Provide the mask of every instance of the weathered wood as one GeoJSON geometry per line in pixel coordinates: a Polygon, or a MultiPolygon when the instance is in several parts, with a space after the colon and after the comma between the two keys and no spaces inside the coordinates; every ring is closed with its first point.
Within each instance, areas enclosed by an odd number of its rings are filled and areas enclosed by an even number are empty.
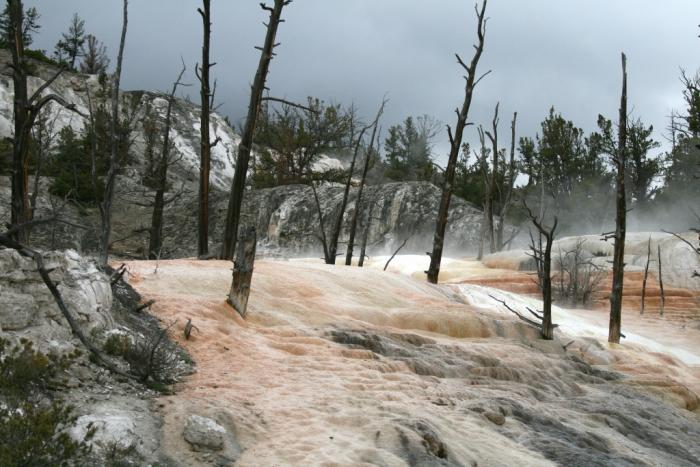
{"type": "Polygon", "coordinates": [[[370,140],[369,148],[366,150],[362,174],[355,204],[355,208],[351,222],[346,252],[346,265],[350,267],[352,260],[356,231],[362,200],[363,192],[369,167],[374,149],[375,139],[377,140],[379,119],[383,113],[387,100],[384,99],[372,124],[373,131],[370,140]]]}
{"type": "Polygon", "coordinates": [[[642,287],[641,304],[640,314],[644,314],[645,308],[645,304],[646,288],[647,282],[650,263],[651,247],[651,237],[649,237],[648,244],[647,260],[646,261],[644,274],[642,287]]]}
{"type": "Polygon", "coordinates": [[[445,173],[445,177],[436,222],[430,266],[427,272],[427,280],[432,283],[437,284],[444,244],[444,237],[447,225],[449,208],[452,194],[457,163],[461,149],[464,130],[467,124],[474,88],[485,75],[477,79],[477,66],[483,52],[486,28],[486,20],[485,15],[487,0],[484,0],[480,9],[477,8],[477,29],[478,43],[475,47],[475,53],[468,67],[457,54],[457,62],[467,71],[464,101],[462,105],[461,110],[457,111],[458,116],[454,134],[448,125],[448,134],[450,142],[450,152],[445,173]]]}
{"type": "Polygon", "coordinates": [[[211,15],[210,0],[203,0],[202,8],[198,9],[203,25],[202,62],[199,70],[195,69],[200,83],[200,163],[198,226],[198,257],[208,256],[209,201],[210,171],[211,149],[217,142],[212,143],[210,139],[210,116],[213,94],[210,87],[210,70],[213,65],[210,61],[211,15]]]}
{"type": "Polygon", "coordinates": [[[274,48],[279,45],[275,41],[278,28],[282,21],[281,17],[283,8],[291,2],[290,0],[275,0],[274,7],[268,7],[264,3],[260,5],[264,10],[269,12],[269,17],[264,45],[260,48],[261,52],[258,66],[252,87],[247,117],[239,145],[236,160],[236,168],[229,197],[222,249],[222,259],[232,259],[236,247],[241,209],[245,188],[246,179],[249,166],[254,136],[261,105],[261,101],[271,61],[275,55],[274,48]]]}
{"type": "Polygon", "coordinates": [[[186,70],[184,61],[181,70],[169,94],[163,132],[163,140],[160,158],[158,162],[157,177],[157,186],[152,213],[151,225],[149,237],[149,241],[148,258],[152,260],[160,258],[163,246],[162,235],[165,202],[165,193],[167,189],[167,174],[169,166],[172,163],[170,155],[171,148],[170,135],[172,116],[172,108],[174,103],[176,90],[182,83],[182,78],[186,70]]]}
{"type": "Polygon", "coordinates": [[[506,241],[504,241],[504,235],[506,218],[512,202],[516,176],[515,146],[516,144],[516,134],[517,112],[514,112],[511,124],[511,137],[510,156],[508,168],[508,184],[504,199],[502,201],[496,235],[496,246],[498,251],[502,251],[508,246],[515,236],[514,234],[506,241]]]}
{"type": "Polygon", "coordinates": [[[237,251],[236,258],[234,262],[233,277],[231,287],[227,301],[244,319],[246,316],[251,283],[253,274],[256,249],[256,231],[254,227],[249,227],[242,230],[241,237],[237,245],[237,251]]]}
{"type": "Polygon", "coordinates": [[[541,285],[543,304],[541,334],[543,339],[548,340],[552,340],[554,327],[551,316],[552,298],[551,269],[551,253],[557,227],[558,223],[558,218],[554,218],[553,226],[549,229],[544,226],[542,219],[538,219],[525,203],[523,204],[529,218],[538,230],[540,235],[540,245],[539,250],[535,245],[533,238],[533,252],[532,256],[535,260],[537,264],[539,278],[541,285]],[[541,244],[542,236],[547,241],[543,252],[541,244]]]}
{"type": "Polygon", "coordinates": [[[660,315],[663,316],[665,307],[665,295],[663,283],[662,271],[661,248],[660,243],[657,247],[658,267],[658,279],[660,287],[660,315]]]}
{"type": "Polygon", "coordinates": [[[485,194],[484,211],[484,221],[486,225],[486,233],[488,237],[490,253],[496,253],[496,242],[494,228],[494,199],[496,194],[499,171],[498,125],[499,123],[499,109],[500,103],[497,103],[494,112],[494,116],[492,122],[492,132],[485,131],[492,145],[492,166],[487,190],[485,194]]]}
{"type": "Polygon", "coordinates": [[[627,146],[627,81],[626,58],[624,52],[621,57],[623,77],[621,101],[619,115],[618,143],[614,161],[616,168],[616,184],[617,188],[616,203],[616,223],[613,262],[613,270],[612,289],[610,297],[610,321],[608,342],[613,343],[619,343],[621,335],[621,324],[624,270],[624,258],[626,231],[626,219],[627,207],[625,185],[625,173],[627,146]]]}
{"type": "Polygon", "coordinates": [[[343,219],[347,205],[352,179],[354,173],[357,157],[361,148],[364,134],[370,127],[366,125],[361,131],[355,143],[353,156],[344,188],[343,194],[337,215],[336,213],[335,221],[332,226],[332,229],[328,243],[328,254],[324,255],[326,264],[335,264],[337,255],[337,247],[342,227],[343,219]]]}
{"type": "Polygon", "coordinates": [[[122,29],[115,73],[113,78],[112,101],[112,113],[110,123],[110,154],[109,165],[105,182],[105,188],[103,200],[99,205],[101,220],[101,229],[99,241],[99,259],[101,264],[106,265],[108,261],[111,230],[111,210],[114,197],[114,186],[116,182],[116,177],[120,168],[119,145],[119,138],[117,134],[118,123],[120,116],[120,89],[121,73],[128,21],[128,0],[123,0],[123,18],[122,29]]]}
{"type": "Polygon", "coordinates": [[[388,260],[385,265],[383,269],[385,272],[391,262],[394,258],[407,243],[410,237],[407,237],[402,243],[394,252],[388,260]]]}
{"type": "Polygon", "coordinates": [[[369,207],[368,211],[363,227],[364,230],[361,245],[360,251],[360,255],[358,261],[358,267],[363,267],[366,254],[368,240],[372,221],[372,216],[374,208],[377,203],[373,200],[369,200],[369,207]]]}
{"type": "Polygon", "coordinates": [[[314,181],[311,181],[310,184],[314,197],[315,205],[316,205],[319,224],[320,235],[317,236],[322,244],[324,256],[324,260],[326,264],[331,264],[330,260],[328,244],[324,223],[323,214],[321,207],[320,202],[314,181]]]}

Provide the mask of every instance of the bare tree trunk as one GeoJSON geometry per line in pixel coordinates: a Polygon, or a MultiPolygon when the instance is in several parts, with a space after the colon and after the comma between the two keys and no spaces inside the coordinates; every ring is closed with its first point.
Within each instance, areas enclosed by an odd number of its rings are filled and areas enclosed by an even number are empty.
{"type": "Polygon", "coordinates": [[[483,76],[477,79],[476,72],[479,60],[483,52],[486,26],[485,15],[487,0],[483,0],[481,9],[477,9],[478,24],[477,25],[478,43],[475,47],[475,53],[468,67],[457,54],[458,63],[467,71],[465,93],[465,98],[461,110],[457,112],[458,117],[454,135],[448,125],[448,134],[451,146],[448,162],[445,172],[445,177],[436,222],[436,228],[434,236],[432,253],[430,253],[431,263],[426,275],[429,282],[437,284],[444,243],[444,239],[448,218],[448,214],[453,188],[455,172],[458,158],[461,148],[463,133],[466,126],[474,89],[483,76]]]}
{"type": "Polygon", "coordinates": [[[356,141],[352,160],[344,190],[343,195],[337,216],[333,225],[333,230],[331,231],[330,240],[328,244],[328,254],[326,258],[326,264],[335,264],[337,253],[337,247],[342,227],[342,223],[349,195],[350,188],[357,157],[358,156],[364,134],[370,126],[365,126],[361,131],[356,141]]]}
{"type": "Polygon", "coordinates": [[[234,262],[234,266],[232,283],[227,302],[232,305],[240,315],[244,318],[246,317],[247,307],[250,291],[250,286],[252,279],[256,248],[256,231],[254,227],[248,227],[242,231],[241,241],[237,244],[237,254],[234,262]]]}
{"type": "MultiPolygon", "coordinates": [[[[14,131],[12,173],[11,210],[11,222],[13,226],[28,222],[28,174],[26,169],[28,156],[28,141],[25,137],[25,128],[29,127],[30,114],[29,109],[29,99],[27,85],[27,78],[24,61],[23,27],[24,21],[24,8],[21,0],[8,0],[7,5],[9,12],[8,43],[11,49],[13,66],[12,71],[14,90],[14,131]]],[[[27,230],[20,230],[12,238],[22,243],[27,241],[27,230]]]]}
{"type": "Polygon", "coordinates": [[[362,199],[363,192],[370,163],[372,154],[374,149],[374,143],[377,136],[379,120],[384,110],[386,100],[384,100],[381,105],[379,110],[373,123],[373,129],[368,150],[366,151],[362,175],[355,204],[355,210],[351,222],[346,253],[346,260],[345,264],[349,266],[351,265],[353,253],[356,230],[362,199]]]}
{"type": "Polygon", "coordinates": [[[404,240],[401,245],[397,248],[385,264],[383,271],[386,271],[390,263],[394,258],[406,244],[409,240],[410,236],[405,239],[404,240]]]}
{"type": "Polygon", "coordinates": [[[496,243],[494,233],[494,210],[493,206],[495,194],[496,194],[499,168],[498,130],[499,116],[499,107],[500,103],[497,103],[495,108],[494,115],[492,122],[492,132],[485,132],[492,144],[492,169],[488,187],[485,198],[485,217],[487,233],[489,241],[490,253],[496,253],[496,243]]]}
{"type": "Polygon", "coordinates": [[[512,201],[512,197],[514,188],[516,175],[515,150],[517,112],[514,112],[511,124],[511,141],[509,167],[508,183],[507,192],[499,214],[499,221],[497,231],[497,237],[496,242],[498,251],[502,251],[506,245],[504,239],[505,221],[512,201]]]}
{"type": "Polygon", "coordinates": [[[640,314],[644,314],[645,308],[645,304],[646,288],[648,276],[650,262],[651,248],[651,237],[649,237],[648,244],[648,250],[644,273],[642,288],[641,303],[641,307],[640,314]]]}
{"type": "Polygon", "coordinates": [[[372,216],[375,204],[373,201],[369,201],[369,206],[368,213],[365,220],[363,236],[361,244],[360,255],[358,262],[358,267],[363,267],[366,255],[366,251],[369,234],[372,220],[372,216]]]}
{"type": "Polygon", "coordinates": [[[664,316],[665,302],[665,295],[663,283],[662,272],[662,266],[661,249],[660,244],[657,247],[658,269],[658,277],[660,288],[660,316],[664,316]]]}
{"type": "Polygon", "coordinates": [[[172,115],[172,108],[175,98],[175,94],[184,74],[186,68],[184,62],[177,79],[174,83],[170,95],[169,93],[165,120],[162,149],[158,167],[158,171],[157,188],[153,207],[149,241],[148,258],[152,260],[160,258],[162,250],[162,241],[163,213],[165,205],[165,193],[167,189],[167,173],[170,162],[170,151],[171,147],[170,140],[170,135],[172,115]]]}
{"type": "Polygon", "coordinates": [[[202,66],[194,68],[201,83],[200,96],[201,103],[200,120],[200,170],[199,193],[198,228],[198,256],[203,257],[208,255],[209,208],[209,196],[211,149],[217,144],[218,140],[212,143],[210,139],[210,116],[213,94],[210,88],[210,69],[214,66],[210,62],[210,48],[211,22],[210,0],[203,0],[203,8],[197,9],[202,18],[203,26],[202,66]]]}
{"type": "MultiPolygon", "coordinates": [[[[488,149],[487,149],[485,140],[486,138],[485,133],[481,124],[478,128],[478,132],[480,144],[480,155],[477,156],[480,165],[482,169],[484,187],[484,191],[487,192],[489,187],[489,180],[487,154],[488,149]]],[[[483,258],[484,250],[484,242],[487,230],[487,219],[485,206],[484,202],[482,219],[479,232],[479,240],[477,258],[479,261],[483,258]]]]}
{"type": "Polygon", "coordinates": [[[535,216],[529,208],[525,205],[526,210],[530,219],[538,230],[540,235],[540,246],[538,250],[534,245],[534,238],[533,241],[533,256],[538,264],[538,274],[540,274],[540,279],[542,291],[543,304],[542,321],[542,338],[546,340],[552,340],[554,327],[552,323],[551,311],[552,307],[551,261],[551,252],[556,230],[558,224],[558,220],[555,216],[552,228],[548,230],[544,225],[544,220],[535,216]],[[541,242],[543,236],[547,242],[543,252],[541,242]]]}
{"type": "Polygon", "coordinates": [[[120,139],[118,134],[119,114],[120,85],[123,57],[128,21],[128,0],[123,0],[123,22],[119,50],[113,84],[112,107],[112,113],[110,127],[110,135],[111,151],[108,171],[105,184],[105,190],[102,202],[99,207],[101,216],[100,250],[99,255],[100,263],[104,265],[108,263],[111,228],[111,210],[114,197],[114,186],[116,181],[116,177],[121,165],[119,150],[120,139]]]}
{"type": "Polygon", "coordinates": [[[310,183],[314,197],[315,203],[317,208],[317,212],[319,221],[320,234],[319,238],[322,243],[323,250],[324,254],[324,260],[326,264],[330,264],[329,251],[327,239],[325,229],[322,210],[320,204],[318,194],[315,185],[313,181],[310,183]]]}
{"type": "Polygon", "coordinates": [[[619,121],[617,154],[615,156],[617,193],[616,200],[616,225],[613,264],[613,278],[612,291],[610,297],[611,309],[610,307],[609,343],[620,343],[623,287],[624,273],[624,246],[626,235],[626,214],[627,208],[625,186],[625,174],[627,138],[627,82],[626,57],[623,52],[622,59],[623,81],[619,121]]]}
{"type": "MultiPolygon", "coordinates": [[[[61,97],[55,94],[42,95],[64,70],[62,67],[30,96],[28,92],[24,42],[24,8],[21,0],[8,0],[6,6],[8,15],[7,34],[5,39],[10,49],[12,60],[12,74],[14,90],[13,108],[14,130],[13,144],[10,211],[11,215],[10,223],[13,227],[27,225],[30,220],[29,179],[29,168],[28,159],[31,130],[42,108],[53,101],[72,111],[79,113],[74,105],[67,102],[61,97]]],[[[28,238],[28,232],[26,228],[12,229],[11,239],[26,242],[28,238]]]]}
{"type": "Polygon", "coordinates": [[[254,135],[270,63],[274,55],[274,48],[280,44],[275,43],[275,39],[279,25],[282,21],[281,16],[283,7],[289,4],[291,0],[275,0],[274,7],[268,7],[264,3],[260,5],[264,10],[269,12],[265,42],[262,48],[259,63],[252,87],[248,112],[237,155],[235,171],[229,198],[221,258],[231,260],[235,250],[241,210],[254,135]]]}

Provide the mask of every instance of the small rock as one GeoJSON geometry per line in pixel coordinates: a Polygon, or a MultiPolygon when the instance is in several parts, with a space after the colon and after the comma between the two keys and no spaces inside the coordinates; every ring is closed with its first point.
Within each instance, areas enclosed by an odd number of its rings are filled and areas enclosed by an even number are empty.
{"type": "Polygon", "coordinates": [[[686,324],[686,328],[697,330],[700,330],[700,320],[692,320],[686,324]]]}
{"type": "Polygon", "coordinates": [[[226,433],[226,429],[210,418],[203,417],[196,415],[191,415],[187,421],[183,432],[183,436],[186,441],[190,443],[195,451],[203,449],[218,450],[222,450],[224,443],[224,436],[226,433]]]}
{"type": "Polygon", "coordinates": [[[491,411],[487,411],[483,414],[488,420],[497,425],[503,425],[505,422],[505,416],[502,414],[498,412],[491,411]]]}

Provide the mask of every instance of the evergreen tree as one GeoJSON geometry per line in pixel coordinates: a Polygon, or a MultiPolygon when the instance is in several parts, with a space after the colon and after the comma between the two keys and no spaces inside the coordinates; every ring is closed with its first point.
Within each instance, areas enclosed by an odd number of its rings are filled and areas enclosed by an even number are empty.
{"type": "MultiPolygon", "coordinates": [[[[33,35],[40,30],[39,19],[40,19],[40,15],[35,7],[25,9],[24,13],[22,30],[24,48],[28,48],[33,42],[33,35]]],[[[5,48],[9,48],[13,41],[10,31],[10,21],[9,4],[6,3],[5,7],[0,15],[0,47],[5,48]]]]}
{"type": "Polygon", "coordinates": [[[399,181],[416,180],[432,180],[434,173],[434,167],[432,157],[432,144],[439,126],[438,122],[426,115],[415,118],[408,116],[401,125],[396,125],[389,128],[389,133],[384,143],[385,155],[386,176],[391,179],[399,181]]]}
{"type": "Polygon", "coordinates": [[[72,71],[76,69],[76,59],[81,56],[86,41],[85,30],[85,21],[80,18],[75,12],[71,20],[68,31],[62,34],[62,38],[58,42],[55,47],[54,57],[61,63],[66,63],[72,71]]]}

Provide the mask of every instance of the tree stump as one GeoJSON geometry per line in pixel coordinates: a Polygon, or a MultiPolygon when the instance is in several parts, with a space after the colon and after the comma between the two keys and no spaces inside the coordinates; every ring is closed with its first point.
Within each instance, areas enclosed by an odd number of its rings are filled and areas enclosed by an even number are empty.
{"type": "Polygon", "coordinates": [[[256,231],[254,227],[248,227],[243,230],[237,245],[237,249],[236,258],[234,262],[233,277],[231,287],[227,301],[245,319],[253,272],[256,248],[256,231]]]}

